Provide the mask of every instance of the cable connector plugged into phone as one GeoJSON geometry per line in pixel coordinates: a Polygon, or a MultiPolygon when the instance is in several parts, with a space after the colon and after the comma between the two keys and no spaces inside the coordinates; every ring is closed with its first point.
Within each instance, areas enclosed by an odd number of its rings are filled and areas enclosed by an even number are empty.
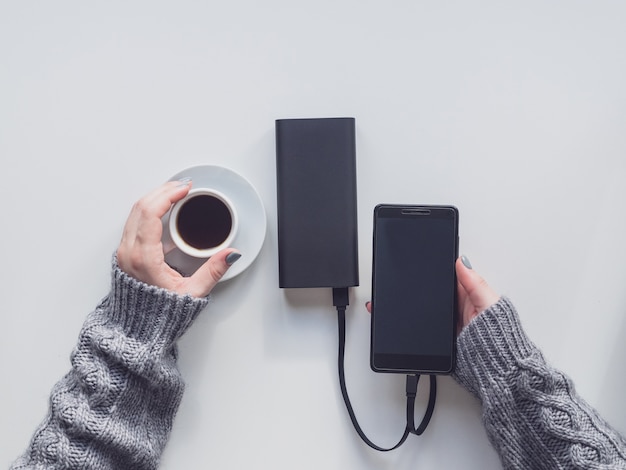
{"type": "Polygon", "coordinates": [[[417,389],[419,380],[419,376],[417,375],[407,375],[406,382],[406,397],[409,398],[415,398],[417,394],[417,389]]]}

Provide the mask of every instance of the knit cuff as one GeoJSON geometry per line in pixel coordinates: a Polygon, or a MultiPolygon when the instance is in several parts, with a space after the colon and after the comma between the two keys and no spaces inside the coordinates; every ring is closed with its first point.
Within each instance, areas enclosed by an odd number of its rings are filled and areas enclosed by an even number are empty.
{"type": "Polygon", "coordinates": [[[114,256],[112,271],[111,290],[98,309],[100,315],[106,316],[108,320],[123,330],[126,336],[133,338],[144,343],[158,344],[165,349],[174,344],[191,325],[197,316],[208,304],[208,298],[197,298],[190,295],[183,296],[168,290],[147,284],[132,277],[121,270],[114,256]]]}
{"type": "Polygon", "coordinates": [[[457,339],[457,359],[454,377],[459,383],[480,398],[484,389],[489,389],[495,380],[516,371],[520,362],[534,354],[541,354],[538,349],[530,340],[523,331],[517,311],[508,298],[502,297],[498,302],[474,318],[462,331],[457,339]]]}

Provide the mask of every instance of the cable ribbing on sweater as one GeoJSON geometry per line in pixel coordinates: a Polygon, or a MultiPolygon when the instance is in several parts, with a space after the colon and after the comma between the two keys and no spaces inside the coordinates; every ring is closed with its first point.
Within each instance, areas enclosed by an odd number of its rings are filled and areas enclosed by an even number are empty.
{"type": "Polygon", "coordinates": [[[181,401],[184,385],[176,364],[176,342],[207,304],[207,300],[178,295],[140,282],[124,274],[114,261],[111,292],[87,318],[81,330],[78,342],[71,356],[71,370],[52,390],[48,415],[35,434],[26,453],[13,465],[12,469],[153,469],[157,467],[172,426],[172,421],[181,401]]]}
{"type": "Polygon", "coordinates": [[[604,421],[593,408],[578,396],[570,379],[549,365],[539,350],[528,338],[523,330],[516,310],[508,298],[502,298],[499,302],[478,316],[463,330],[458,339],[458,354],[455,378],[481,400],[483,407],[483,419],[489,438],[499,454],[505,468],[558,469],[562,468],[611,469],[626,468],[626,444],[623,438],[604,421]]]}

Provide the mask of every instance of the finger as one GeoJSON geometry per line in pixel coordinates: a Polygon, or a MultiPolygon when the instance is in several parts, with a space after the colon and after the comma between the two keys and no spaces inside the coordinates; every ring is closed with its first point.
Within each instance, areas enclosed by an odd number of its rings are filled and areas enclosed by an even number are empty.
{"type": "Polygon", "coordinates": [[[137,202],[134,206],[129,217],[125,233],[126,237],[144,244],[160,243],[162,232],[161,219],[174,203],[182,199],[188,194],[190,187],[190,182],[171,181],[164,184],[157,188],[137,202]]]}
{"type": "Polygon", "coordinates": [[[457,292],[458,296],[457,300],[459,313],[457,321],[457,333],[458,335],[465,325],[466,325],[479,313],[476,309],[472,304],[464,288],[459,281],[457,284],[457,292]]]}
{"type": "Polygon", "coordinates": [[[176,203],[187,195],[191,187],[191,178],[185,178],[175,181],[169,181],[160,186],[149,193],[145,197],[140,200],[142,209],[149,215],[155,215],[160,218],[171,208],[172,204],[176,203]]]}
{"type": "Polygon", "coordinates": [[[456,270],[459,283],[465,292],[466,298],[475,307],[477,311],[482,311],[489,307],[498,301],[499,297],[489,286],[483,278],[471,268],[471,265],[466,257],[459,257],[456,262],[456,270]]]}
{"type": "Polygon", "coordinates": [[[184,197],[189,192],[191,180],[181,180],[179,181],[170,181],[154,189],[135,203],[132,208],[124,228],[124,235],[127,239],[130,235],[133,238],[142,222],[147,216],[152,216],[160,218],[165,214],[171,205],[184,197]]]}
{"type": "Polygon", "coordinates": [[[224,249],[211,257],[191,276],[187,280],[188,293],[197,297],[203,297],[209,294],[210,292],[226,273],[232,264],[240,258],[241,254],[236,249],[224,249]]]}
{"type": "Polygon", "coordinates": [[[365,305],[368,312],[371,314],[371,301],[367,301],[365,305]]]}

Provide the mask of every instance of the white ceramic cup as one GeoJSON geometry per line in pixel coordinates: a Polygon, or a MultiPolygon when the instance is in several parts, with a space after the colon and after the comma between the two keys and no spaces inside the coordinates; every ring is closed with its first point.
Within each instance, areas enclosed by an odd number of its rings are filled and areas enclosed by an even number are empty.
{"type": "Polygon", "coordinates": [[[237,213],[233,204],[225,195],[213,189],[207,188],[192,188],[186,197],[174,204],[170,211],[169,224],[169,230],[172,241],[183,253],[196,258],[209,258],[219,251],[230,246],[237,233],[238,227],[238,220],[237,213]]]}

